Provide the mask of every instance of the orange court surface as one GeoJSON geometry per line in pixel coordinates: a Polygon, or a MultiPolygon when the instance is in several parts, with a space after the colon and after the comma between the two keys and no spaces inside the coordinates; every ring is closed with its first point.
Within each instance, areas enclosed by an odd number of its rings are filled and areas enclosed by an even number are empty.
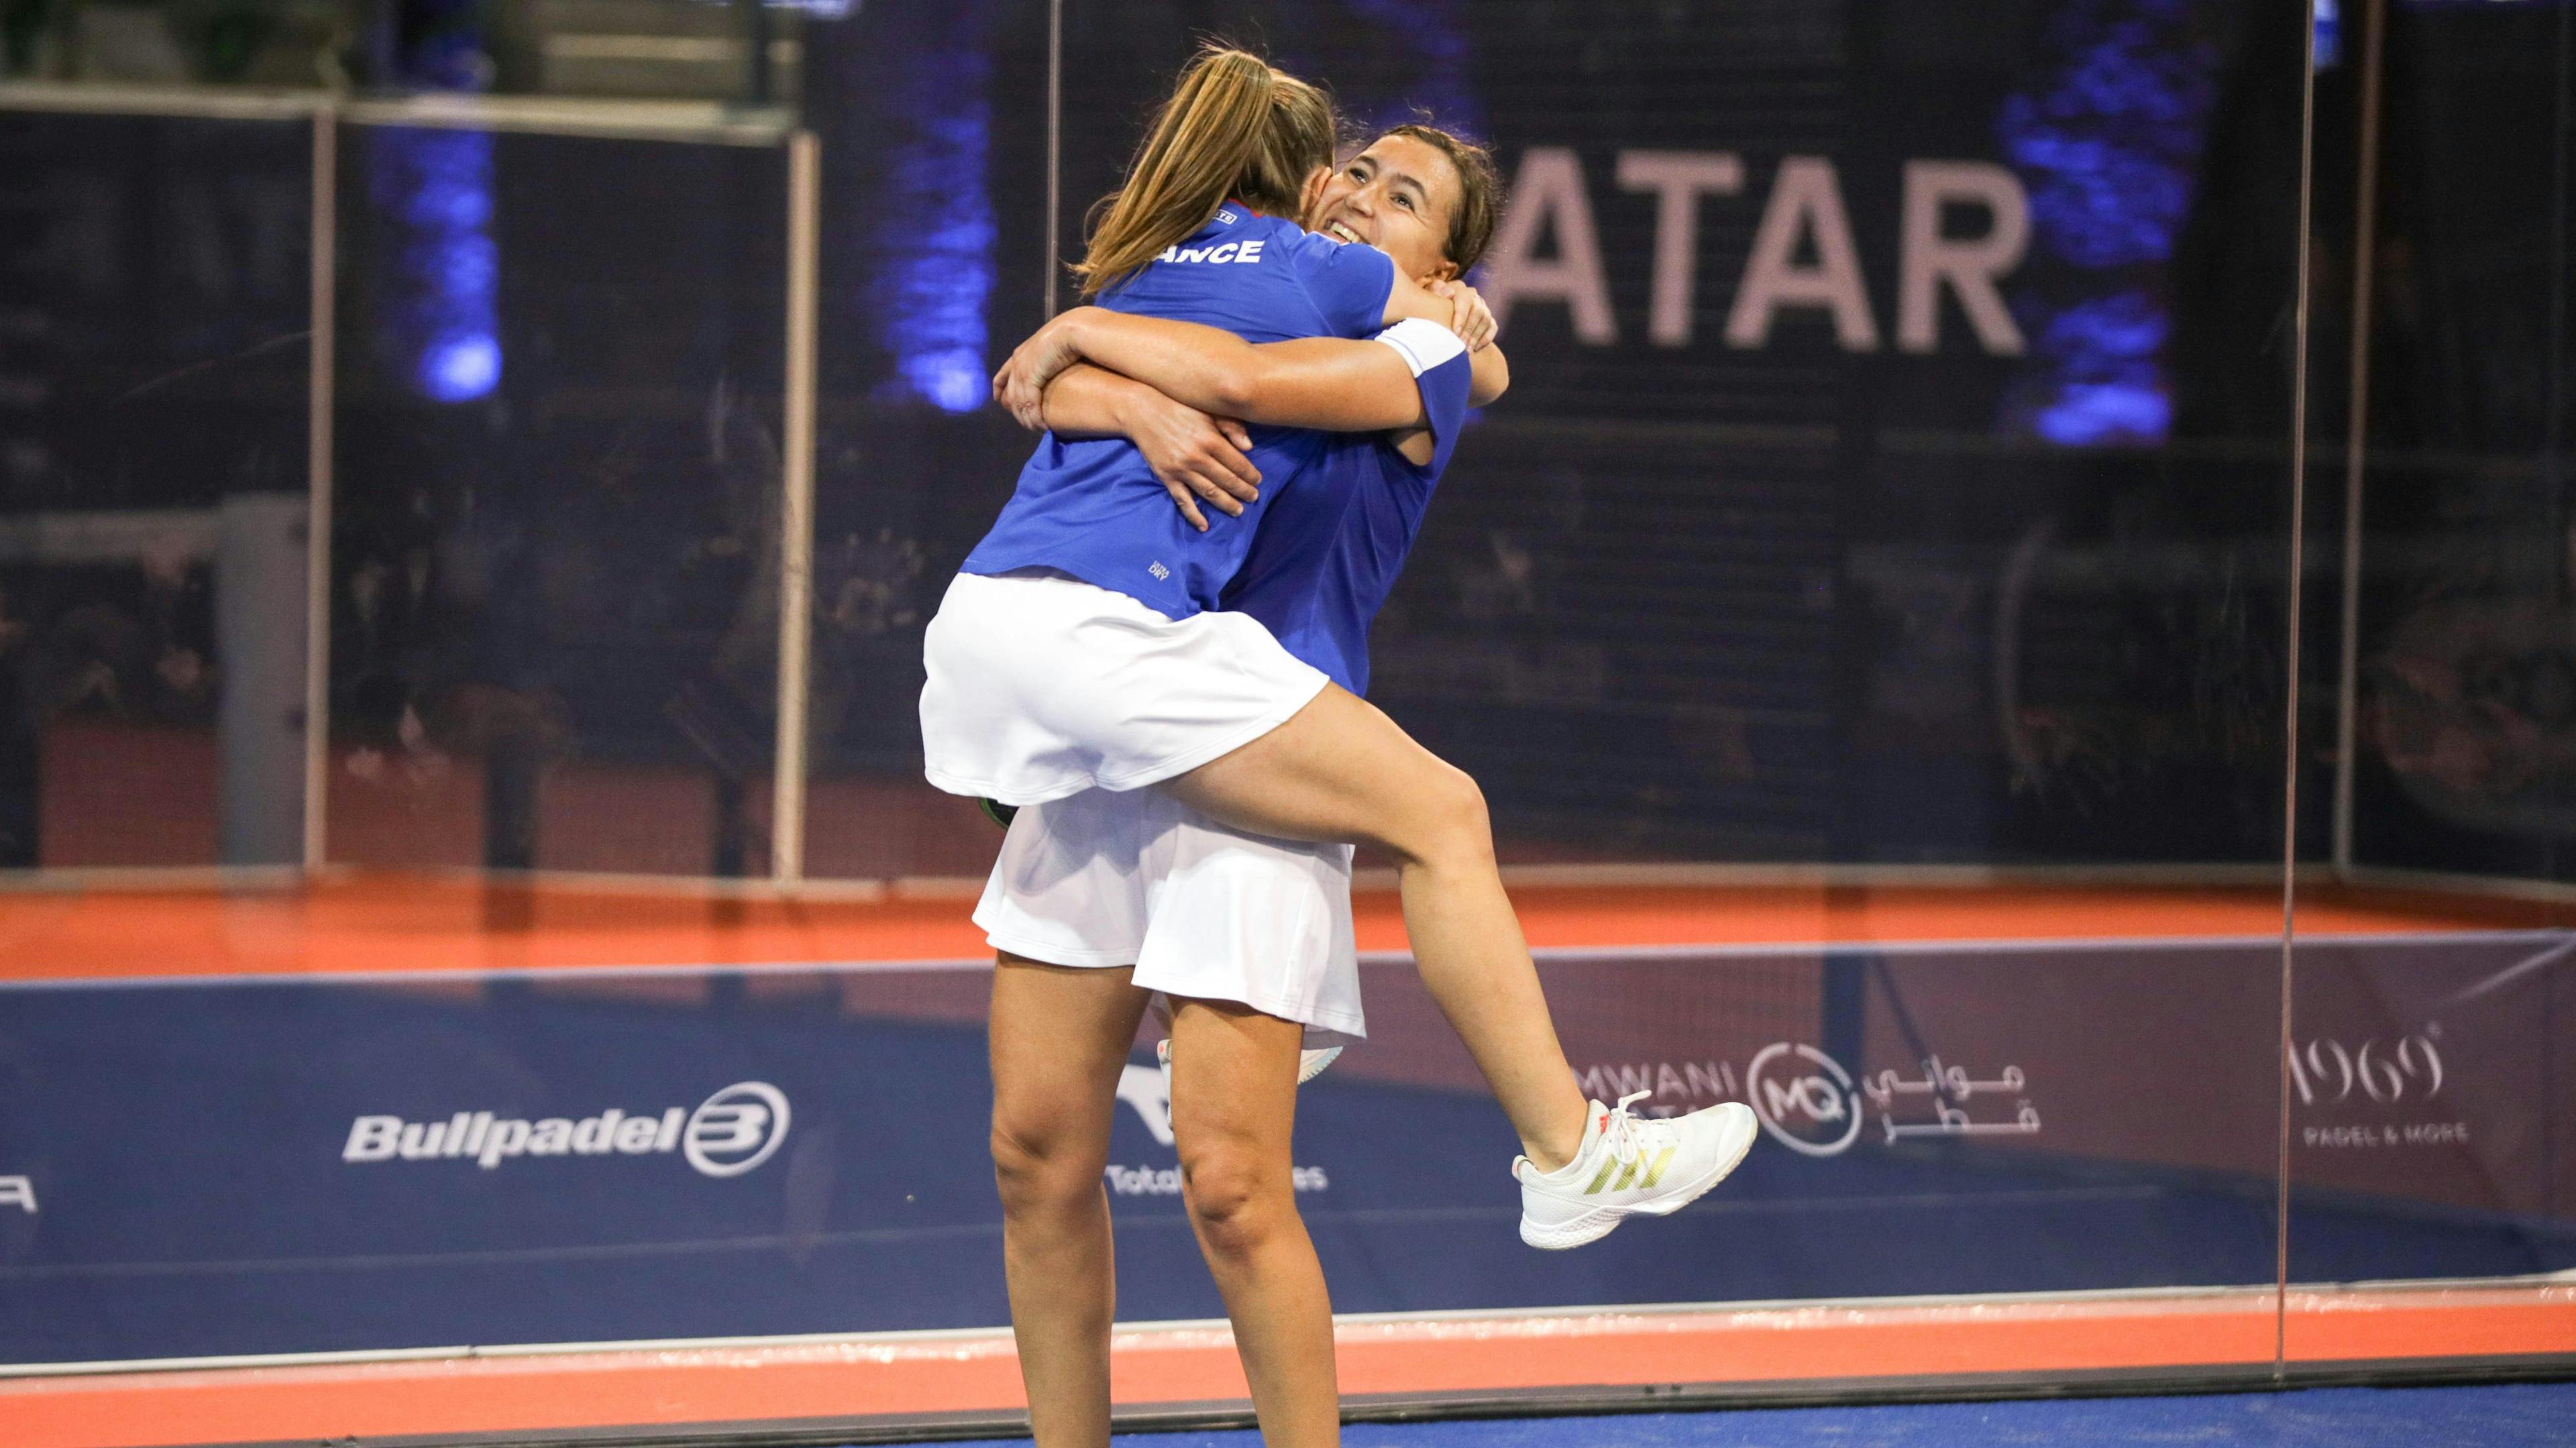
{"type": "MultiPolygon", "coordinates": [[[[1335,1334],[1342,1392],[1355,1417],[1545,1392],[1556,1409],[1799,1400],[1921,1386],[1953,1396],[2020,1389],[2040,1373],[2065,1386],[2151,1387],[2170,1380],[2257,1385],[2273,1374],[2276,1331],[2287,1329],[2284,1381],[2333,1381],[2338,1370],[2405,1368],[2439,1356],[2494,1370],[2576,1352],[2576,1285],[2335,1291],[2226,1291],[2060,1300],[1785,1305],[1421,1320],[1342,1320],[1335,1334]]],[[[627,1346],[481,1354],[466,1349],[373,1361],[182,1368],[145,1373],[35,1377],[0,1383],[0,1406],[13,1448],[309,1442],[327,1438],[454,1435],[461,1441],[539,1438],[550,1429],[804,1429],[800,1442],[1010,1433],[1024,1402],[1008,1330],[807,1340],[627,1346]]],[[[1247,1392],[1229,1331],[1222,1322],[1121,1330],[1113,1342],[1113,1383],[1122,1422],[1140,1427],[1159,1414],[1240,1414],[1247,1392]]]]}
{"type": "MultiPolygon", "coordinates": [[[[74,883],[0,894],[0,980],[464,972],[523,969],[989,960],[989,949],[967,916],[978,881],[894,882],[783,896],[764,889],[598,882],[534,883],[353,871],[290,887],[220,890],[135,883],[97,889],[74,883]]],[[[2278,885],[1654,884],[1655,868],[1572,866],[1506,869],[1525,932],[1535,950],[1971,941],[2239,939],[2280,935],[2284,914],[2278,885]]],[[[2576,904],[2410,889],[2301,886],[2296,925],[2302,938],[2553,929],[2576,924],[2576,904]]],[[[1403,950],[1403,925],[1395,890],[1364,879],[1353,903],[1360,950],[1403,950]]]]}

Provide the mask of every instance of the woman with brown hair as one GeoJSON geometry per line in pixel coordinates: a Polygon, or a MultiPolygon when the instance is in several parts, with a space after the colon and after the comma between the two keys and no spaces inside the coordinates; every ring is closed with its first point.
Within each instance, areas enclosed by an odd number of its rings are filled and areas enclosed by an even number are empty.
{"type": "MultiPolygon", "coordinates": [[[[994,1151],[1004,1204],[1014,1320],[1039,1441],[1051,1445],[1104,1441],[1113,1274],[1102,1176],[1113,1093],[1149,993],[1175,997],[1172,1119],[1192,1222],[1226,1301],[1267,1440],[1319,1444],[1337,1433],[1328,1302],[1290,1191],[1287,1148],[1302,1027],[1337,1023],[1308,996],[1275,991],[1280,963],[1228,919],[1268,919],[1340,884],[1347,941],[1347,851],[1247,838],[1188,810],[1261,834],[1382,841],[1403,860],[1407,915],[1424,972],[1515,1118],[1546,1115],[1548,1086],[1571,1102],[1571,1118],[1531,1132],[1523,1193],[1602,1163],[1601,1182],[1544,1224],[1558,1246],[1598,1237],[1626,1211],[1668,1211],[1724,1174],[1744,1143],[1603,1109],[1589,1125],[1500,886],[1474,788],[1280,641],[1256,614],[1213,607],[1255,545],[1254,522],[1330,445],[1322,436],[1258,426],[1239,435],[1267,486],[1234,517],[1203,530],[1178,520],[1145,458],[1123,440],[1072,437],[1072,422],[1041,445],[1003,519],[953,587],[926,647],[925,749],[933,781],[1023,808],[977,915],[1002,953],[993,999],[994,1151]],[[1353,812],[1352,792],[1410,792],[1353,812]],[[1615,1193],[1602,1190],[1615,1163],[1629,1165],[1615,1193]]],[[[1386,252],[1309,236],[1258,211],[1260,182],[1244,172],[1197,225],[1129,272],[1085,271],[1086,287],[1146,329],[1192,315],[1225,325],[1229,347],[1267,339],[1280,368],[1206,372],[1247,386],[1243,411],[1275,423],[1258,391],[1366,391],[1412,402],[1338,426],[1437,431],[1411,442],[1435,475],[1472,371],[1499,374],[1499,355],[1468,363],[1457,340],[1338,344],[1360,360],[1294,355],[1378,330],[1404,303],[1386,252]],[[1437,422],[1414,378],[1434,371],[1455,391],[1437,422]],[[1370,382],[1377,358],[1395,359],[1400,390],[1370,382]]],[[[1169,129],[1203,102],[1187,76],[1137,163],[1138,178],[1186,172],[1163,146],[1169,129]]],[[[1378,187],[1388,208],[1462,205],[1461,176],[1446,187],[1378,187]]],[[[1310,984],[1329,968],[1330,931],[1304,931],[1287,974],[1310,984]]],[[[1331,221],[1347,237],[1387,232],[1354,182],[1331,221]]],[[[1116,352],[1117,334],[1087,332],[1082,309],[1044,343],[1116,352]]],[[[1163,240],[1193,209],[1179,206],[1146,241],[1163,240]]],[[[1069,400],[1097,380],[1066,379],[1069,400]]]]}

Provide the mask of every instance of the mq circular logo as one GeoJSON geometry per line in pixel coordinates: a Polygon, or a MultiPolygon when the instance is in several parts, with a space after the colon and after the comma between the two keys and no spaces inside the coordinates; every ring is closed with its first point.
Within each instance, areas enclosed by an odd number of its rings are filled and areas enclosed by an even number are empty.
{"type": "Polygon", "coordinates": [[[1782,1042],[1765,1047],[1748,1063],[1745,1084],[1750,1103],[1768,1134],[1794,1151],[1819,1158],[1838,1154],[1852,1146],[1861,1128],[1861,1099],[1849,1074],[1835,1059],[1807,1044],[1782,1042]]]}

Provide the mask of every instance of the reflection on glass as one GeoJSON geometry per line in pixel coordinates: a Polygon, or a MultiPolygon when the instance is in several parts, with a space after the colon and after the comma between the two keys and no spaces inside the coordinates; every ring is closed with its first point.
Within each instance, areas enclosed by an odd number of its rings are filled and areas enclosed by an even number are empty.
{"type": "Polygon", "coordinates": [[[2393,14],[2375,267],[2361,621],[2362,739],[2354,817],[2355,858],[2370,864],[2567,879],[2559,845],[2575,825],[2576,780],[2562,738],[2576,713],[2576,666],[2570,666],[2565,492],[2570,409],[2566,148],[2523,142],[2566,127],[2565,7],[2407,7],[2393,14]]]}
{"type": "Polygon", "coordinates": [[[898,396],[924,400],[949,414],[975,411],[989,401],[987,311],[994,285],[996,201],[984,179],[990,175],[994,97],[987,6],[910,7],[876,22],[889,33],[877,42],[900,47],[906,62],[893,70],[894,87],[872,98],[882,117],[899,118],[882,159],[883,193],[875,205],[869,297],[883,347],[892,357],[898,396]]]}
{"type": "Polygon", "coordinates": [[[675,141],[603,141],[385,127],[351,132],[343,241],[349,279],[342,351],[329,853],[349,863],[729,876],[764,870],[774,710],[785,166],[776,150],[675,141]]]}
{"type": "MultiPolygon", "coordinates": [[[[2305,638],[2306,679],[2325,704],[2302,721],[2315,738],[2351,738],[2350,793],[2302,819],[2301,856],[2336,866],[2299,890],[2291,1073],[2291,1280],[2302,1282],[2516,1276],[2576,1267],[2576,1154],[2570,1154],[2571,927],[2567,841],[2576,835],[2576,616],[2571,616],[2567,454],[2576,335],[2571,335],[2571,129],[2576,120],[2576,7],[2400,3],[2386,8],[2384,36],[2369,33],[2380,10],[2346,7],[2342,72],[2320,95],[2318,258],[2325,315],[2311,359],[2319,448],[2338,465],[2311,475],[2343,481],[2343,442],[2356,447],[2358,576],[2348,576],[2312,537],[2311,600],[2339,592],[2358,608],[2305,638]],[[2356,221],[2356,194],[2375,186],[2373,213],[2356,221]]],[[[2322,763],[2302,786],[2333,798],[2322,763]]]]}
{"type": "MultiPolygon", "coordinates": [[[[1937,5],[1490,17],[1470,6],[1364,6],[1298,22],[1278,38],[1282,60],[1328,77],[1351,115],[1485,123],[1516,197],[1481,276],[1513,354],[1515,390],[1475,421],[1374,641],[1378,703],[1483,784],[1507,860],[1605,869],[1526,876],[1524,917],[1562,949],[1545,962],[1559,1029],[1594,1095],[1648,1091],[1656,1110],[1750,1099],[1771,1127],[1730,1211],[1612,1246],[1532,1289],[1549,1302],[2267,1283],[2276,1265],[2281,796],[2289,367],[2268,337],[2293,297],[2303,16],[2276,9],[2135,1],[2055,5],[2009,36],[1964,33],[1937,5]],[[1862,866],[1840,883],[1653,865],[1862,866]],[[1748,1263],[1711,1245],[1749,1222],[1777,1250],[1748,1263]],[[1584,947],[1613,943],[1670,952],[1649,964],[1584,947]]],[[[828,446],[818,561],[817,872],[979,875],[996,837],[911,772],[920,620],[996,505],[1026,442],[991,421],[891,410],[902,358],[841,343],[845,455],[828,446]],[[943,479],[935,499],[882,486],[910,467],[943,479]],[[872,486],[829,497],[834,466],[872,486]]],[[[1133,144],[1132,117],[1187,50],[1107,22],[1067,35],[1063,190],[1077,208],[1112,185],[1133,144]]],[[[1470,1067],[1397,959],[1369,979],[1386,1038],[1349,1057],[1345,1081],[1411,1087],[1466,1140],[1491,1120],[1470,1067]]],[[[1339,1197],[1416,1222],[1482,1210],[1441,1175],[1384,1171],[1339,1197]]],[[[996,106],[988,175],[1001,246],[1045,173],[996,106]]],[[[822,122],[879,156],[902,127],[849,100],[822,122]]],[[[1503,1305],[1359,1276],[1392,1307],[1503,1305]]],[[[1384,893],[1362,907],[1370,947],[1401,948],[1384,893]]],[[[1005,349],[1031,322],[997,305],[989,345],[1005,349]]]]}
{"type": "Polygon", "coordinates": [[[2336,939],[2331,925],[2302,931],[2291,1067],[2293,1086],[2292,1277],[2300,1282],[2469,1277],[2556,1272],[2576,1265],[2576,1210],[2562,1142],[2570,1101],[2558,1083],[2568,1072],[2566,1006],[2576,938],[2563,928],[2507,929],[2500,920],[2441,921],[2439,932],[2402,940],[2336,939]]]}
{"type": "Polygon", "coordinates": [[[0,113],[0,158],[12,199],[0,232],[0,682],[0,868],[286,863],[300,859],[301,730],[309,131],[302,123],[0,113]]]}
{"type": "Polygon", "coordinates": [[[425,396],[440,402],[464,402],[487,395],[500,382],[501,362],[496,313],[499,263],[491,236],[493,135],[478,131],[407,128],[384,131],[368,150],[370,203],[388,222],[390,263],[379,276],[387,294],[379,304],[384,320],[383,345],[412,356],[409,368],[414,383],[425,396]]]}
{"type": "Polygon", "coordinates": [[[2028,184],[2041,257],[2029,282],[2049,288],[2046,304],[2028,306],[2038,337],[2034,366],[2017,383],[2011,407],[2024,427],[2056,443],[2163,442],[2171,432],[2172,401],[2162,360],[2169,333],[2164,275],[2190,207],[2221,55],[2200,35],[2186,4],[2159,5],[2075,4],[2058,9],[2048,41],[2060,63],[2039,85],[2006,98],[1998,122],[2007,157],[2028,184]]]}
{"type": "MultiPolygon", "coordinates": [[[[1006,496],[1032,441],[988,402],[990,371],[1042,319],[1047,7],[979,4],[857,7],[845,20],[806,28],[807,121],[824,148],[818,440],[806,874],[815,878],[982,877],[1000,840],[971,804],[933,790],[921,777],[918,712],[922,631],[951,575],[1006,496]]],[[[1079,210],[1090,197],[1068,188],[1067,209],[1079,210]]]]}
{"type": "MultiPolygon", "coordinates": [[[[1414,978],[1389,892],[1362,889],[1373,1038],[1300,1101],[1310,1217],[1346,1311],[2265,1284],[2276,1267],[2279,902],[2287,363],[2276,340],[2296,263],[2297,15],[2254,4],[2063,0],[2001,37],[1907,0],[1875,7],[1720,5],[1634,13],[1366,3],[1289,14],[1280,59],[1333,80],[1352,116],[1483,126],[1520,198],[1486,271],[1518,385],[1475,423],[1376,642],[1380,703],[1485,786],[1558,1018],[1584,1089],[1666,1112],[1745,1099],[1766,1133],[1738,1183],[1698,1212],[1532,1268],[1492,1169],[1511,1149],[1472,1066],[1414,978]]],[[[782,165],[757,149],[356,127],[345,136],[338,519],[332,583],[331,859],[360,865],[742,876],[765,870],[777,628],[782,165]]],[[[288,1168],[366,1208],[292,1241],[273,1219],[221,1216],[220,1260],[510,1253],[609,1282],[654,1255],[653,1293],[560,1292],[516,1265],[401,1321],[422,1342],[988,1325],[1001,1320],[986,1165],[917,1149],[924,1121],[981,1132],[981,976],[918,964],[976,953],[960,900],[900,969],[849,968],[888,948],[878,914],[817,945],[812,905],[437,886],[404,877],[361,897],[384,927],[312,947],[384,959],[657,969],[156,994],[162,1073],[216,1072],[239,1098],[319,1092],[288,1168]],[[904,1160],[903,1191],[855,1191],[839,1164],[904,1160]]],[[[998,836],[919,777],[920,627],[1031,445],[979,396],[987,367],[1040,320],[1043,9],[877,5],[806,30],[808,95],[828,161],[808,868],[816,877],[980,876],[998,836]]],[[[2303,1272],[2499,1272],[2565,1264],[2560,919],[2541,908],[2311,898],[2291,1070],[2303,1272]]],[[[2527,858],[2547,786],[2554,592],[2418,589],[2506,539],[2515,579],[2549,578],[2524,438],[2459,471],[2440,449],[2383,460],[2446,480],[2409,504],[2444,546],[2374,552],[2369,859],[2456,870],[2527,858]],[[2455,819],[2420,796],[2439,785],[2503,791],[2515,809],[2455,819]],[[2445,700],[2451,732],[2417,726],[2400,682],[2445,700]]],[[[208,737],[222,615],[220,484],[199,468],[126,562],[60,581],[8,556],[0,688],[105,679],[208,737]],[[76,584],[110,600],[134,665],[60,675],[32,640],[90,637],[76,584]]],[[[1091,8],[1068,36],[1063,189],[1075,217],[1125,161],[1137,109],[1187,47],[1157,8],[1091,8]]],[[[1137,1317],[1207,1317],[1218,1307],[1177,1221],[1177,1158],[1142,1061],[1117,1113],[1111,1174],[1137,1317]]],[[[47,795],[82,704],[0,714],[0,807],[47,795]]],[[[171,308],[191,344],[93,387],[102,398],[267,338],[171,308]]],[[[374,1326],[269,1316],[260,1347],[391,1346],[374,1326]]],[[[105,1270],[177,1227],[178,1199],[134,1194],[134,1234],[67,1265],[105,1270]]],[[[130,1347],[180,1353],[140,1277],[122,1279],[130,1347]]],[[[300,377],[273,454],[233,447],[245,476],[298,459],[300,377]]],[[[37,1003],[73,1042],[112,1013],[68,991],[37,1003]]],[[[150,847],[217,853],[214,803],[150,847]]],[[[53,1046],[59,1081],[120,1063],[53,1046]]],[[[36,253],[70,277],[95,264],[67,242],[36,253]]],[[[155,798],[215,797],[211,764],[155,798]]]]}

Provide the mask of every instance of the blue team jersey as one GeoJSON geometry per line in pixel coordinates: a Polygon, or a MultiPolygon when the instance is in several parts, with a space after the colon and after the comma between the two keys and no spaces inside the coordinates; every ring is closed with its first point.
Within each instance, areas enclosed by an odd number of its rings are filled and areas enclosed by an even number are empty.
{"type": "MultiPolygon", "coordinates": [[[[1186,523],[1134,444],[1119,438],[1064,440],[1050,433],[1042,439],[995,524],[961,566],[968,573],[995,574],[1026,567],[1049,567],[1131,597],[1176,620],[1213,607],[1251,548],[1263,516],[1327,443],[1324,435],[1307,430],[1252,426],[1250,457],[1262,476],[1261,497],[1236,518],[1208,510],[1210,530],[1202,534],[1186,523]]],[[[1380,329],[1395,273],[1390,258],[1370,246],[1345,245],[1228,202],[1205,227],[1102,295],[1099,304],[1121,312],[1214,325],[1255,343],[1319,336],[1366,338],[1380,329]]]]}
{"type": "Polygon", "coordinates": [[[1318,668],[1353,693],[1365,694],[1369,678],[1368,630],[1403,567],[1468,407],[1471,373],[1468,356],[1447,330],[1429,322],[1404,322],[1383,334],[1412,365],[1436,448],[1428,465],[1414,465],[1381,434],[1329,434],[1322,452],[1270,511],[1240,571],[1222,595],[1222,608],[1248,613],[1263,623],[1292,655],[1318,668]]]}

